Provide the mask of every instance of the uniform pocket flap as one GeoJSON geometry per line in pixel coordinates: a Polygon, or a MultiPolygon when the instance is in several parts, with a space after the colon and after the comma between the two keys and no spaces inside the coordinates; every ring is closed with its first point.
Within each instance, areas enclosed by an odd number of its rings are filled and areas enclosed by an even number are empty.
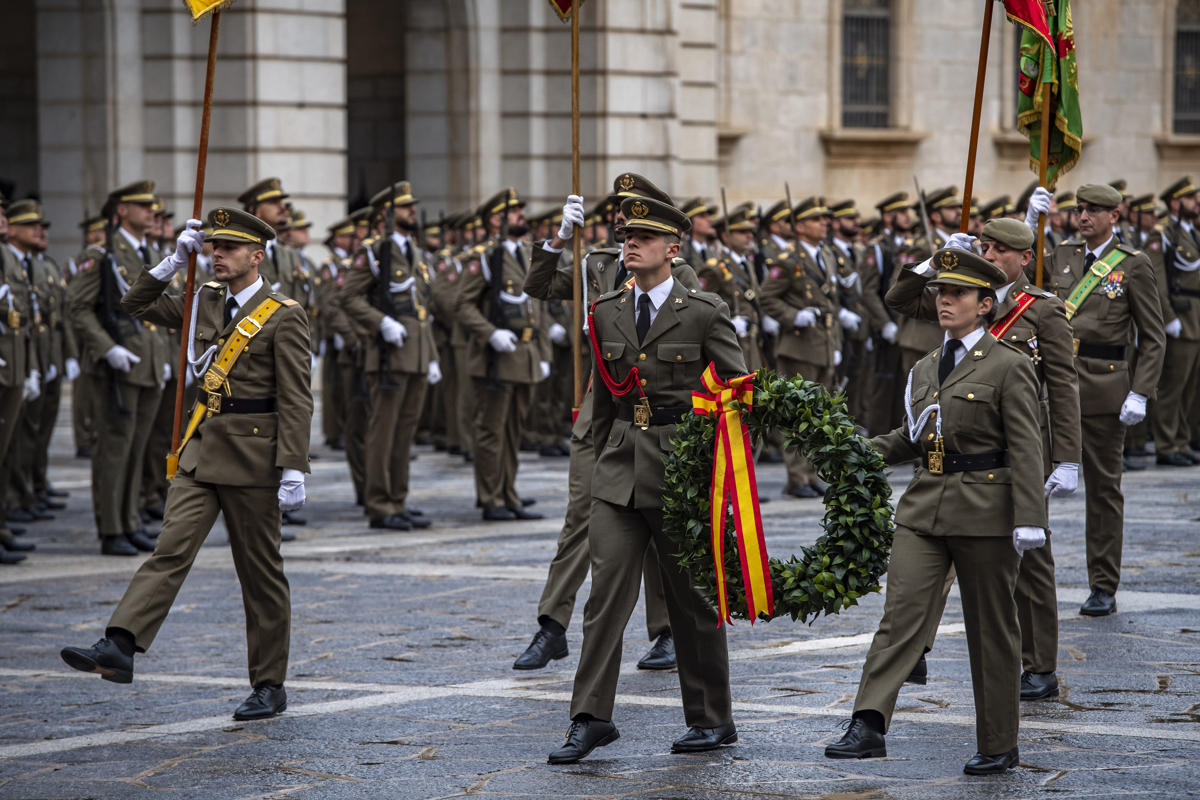
{"type": "Polygon", "coordinates": [[[273,416],[241,415],[227,417],[226,431],[229,435],[246,436],[275,437],[277,433],[278,420],[273,416]]]}
{"type": "Polygon", "coordinates": [[[987,470],[978,470],[963,472],[962,482],[973,484],[1012,484],[1012,471],[1010,467],[1004,467],[987,470]]]}
{"type": "Polygon", "coordinates": [[[914,402],[924,399],[928,394],[932,384],[926,383],[914,387],[911,395],[914,402]]]}
{"type": "Polygon", "coordinates": [[[959,398],[974,402],[991,402],[994,395],[994,387],[989,385],[973,384],[960,384],[953,387],[950,391],[950,396],[954,398],[959,398]]]}
{"type": "Polygon", "coordinates": [[[217,334],[216,329],[198,324],[196,330],[196,338],[205,341],[211,341],[215,339],[217,334]]]}
{"type": "Polygon", "coordinates": [[[622,357],[625,346],[625,342],[611,341],[604,341],[601,348],[602,354],[606,361],[614,361],[618,360],[622,357]]]}
{"type": "Polygon", "coordinates": [[[673,438],[676,432],[677,426],[673,425],[660,426],[660,447],[663,452],[674,452],[676,448],[673,438]]]}
{"type": "Polygon", "coordinates": [[[670,342],[661,344],[658,348],[658,357],[660,361],[675,362],[691,362],[699,360],[701,356],[701,343],[670,342]]]}
{"type": "Polygon", "coordinates": [[[615,420],[611,429],[607,444],[610,447],[617,447],[622,443],[625,433],[628,428],[630,423],[623,420],[615,420]]]}
{"type": "Polygon", "coordinates": [[[1089,373],[1100,374],[1114,373],[1128,370],[1128,362],[1124,360],[1117,361],[1091,358],[1081,358],[1077,360],[1083,361],[1089,373]]]}
{"type": "Polygon", "coordinates": [[[259,355],[265,354],[269,351],[271,343],[269,339],[259,339],[257,338],[252,340],[247,344],[246,349],[248,353],[259,355]]]}

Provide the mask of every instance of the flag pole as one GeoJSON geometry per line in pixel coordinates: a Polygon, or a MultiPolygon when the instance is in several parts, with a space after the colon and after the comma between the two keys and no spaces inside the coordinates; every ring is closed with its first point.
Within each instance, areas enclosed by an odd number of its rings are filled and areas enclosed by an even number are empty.
{"type": "Polygon", "coordinates": [[[964,184],[963,205],[959,232],[966,234],[969,230],[971,205],[973,196],[973,188],[983,97],[987,67],[994,0],[984,0],[985,6],[980,48],[970,140],[966,175],[964,184]]]}
{"type": "MultiPolygon", "coordinates": [[[[1048,166],[1050,129],[1052,83],[1042,83],[1043,92],[1041,116],[1041,127],[1039,181],[1040,187],[1046,187],[1048,166]]],[[[1040,289],[1043,285],[1044,257],[1045,243],[1045,214],[1039,214],[1036,241],[1036,264],[1035,285],[1040,289]]]]}
{"type": "MultiPolygon", "coordinates": [[[[579,44],[580,34],[579,11],[580,0],[571,0],[571,90],[572,112],[572,193],[578,197],[581,193],[580,138],[580,87],[579,44]]],[[[573,267],[573,313],[574,335],[580,337],[583,323],[582,292],[582,229],[576,226],[572,241],[573,267]]],[[[583,401],[584,390],[582,349],[577,341],[573,349],[574,383],[574,410],[573,418],[577,416],[583,401]]]]}
{"type": "MultiPolygon", "coordinates": [[[[192,219],[201,219],[212,106],[219,27],[221,11],[218,7],[211,16],[211,24],[201,126],[192,219]]],[[[177,456],[180,445],[186,370],[190,368],[188,361],[188,343],[195,292],[196,253],[189,253],[182,326],[180,354],[176,376],[177,380],[172,437],[172,454],[177,456]]]]}

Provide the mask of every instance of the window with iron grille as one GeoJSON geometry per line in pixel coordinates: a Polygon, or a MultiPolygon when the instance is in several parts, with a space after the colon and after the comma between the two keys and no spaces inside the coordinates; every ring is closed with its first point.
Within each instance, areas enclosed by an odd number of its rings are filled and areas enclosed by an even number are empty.
{"type": "Polygon", "coordinates": [[[842,123],[844,127],[861,128],[884,128],[890,124],[890,106],[891,0],[844,0],[843,15],[842,82],[842,123]]]}
{"type": "Polygon", "coordinates": [[[1200,0],[1179,0],[1176,17],[1174,112],[1174,133],[1200,134],[1200,0]]]}

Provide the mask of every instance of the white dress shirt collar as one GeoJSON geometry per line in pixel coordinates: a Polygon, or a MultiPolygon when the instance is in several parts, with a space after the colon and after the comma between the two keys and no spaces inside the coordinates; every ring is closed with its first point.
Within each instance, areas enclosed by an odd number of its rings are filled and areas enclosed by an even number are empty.
{"type": "MultiPolygon", "coordinates": [[[[958,348],[954,353],[955,361],[955,367],[959,364],[969,350],[975,346],[983,336],[987,329],[981,326],[973,331],[969,334],[961,339],[962,347],[958,348]]],[[[945,344],[950,341],[950,337],[948,333],[944,333],[943,346],[943,354],[945,351],[945,344]]]]}
{"type": "Polygon", "coordinates": [[[1113,240],[1114,236],[1110,235],[1106,241],[1099,247],[1093,250],[1089,248],[1088,251],[1094,254],[1097,261],[1101,258],[1103,252],[1113,240]]]}
{"type": "Polygon", "coordinates": [[[516,259],[518,251],[520,247],[520,240],[515,240],[507,237],[504,241],[504,245],[508,252],[516,259]]]}
{"type": "Polygon", "coordinates": [[[833,239],[834,243],[839,247],[846,256],[852,256],[852,247],[851,243],[835,236],[833,239]]]}
{"type": "Polygon", "coordinates": [[[790,243],[785,240],[781,237],[775,234],[771,234],[772,238],[777,245],[782,249],[786,250],[790,247],[790,243]]]}
{"type": "Polygon", "coordinates": [[[32,254],[27,254],[18,248],[12,241],[7,243],[10,250],[22,264],[27,255],[31,255],[32,254]]]}
{"type": "MultiPolygon", "coordinates": [[[[232,297],[237,306],[234,312],[235,318],[250,301],[264,284],[264,279],[260,276],[256,282],[232,297]]],[[[226,303],[229,303],[227,298],[226,303]]]]}
{"type": "Polygon", "coordinates": [[[122,226],[119,226],[119,231],[134,248],[135,250],[146,246],[148,252],[148,246],[145,237],[140,241],[134,238],[131,233],[122,226]]]}
{"type": "Polygon", "coordinates": [[[635,320],[636,318],[636,310],[642,294],[648,294],[650,301],[650,315],[652,324],[656,317],[658,312],[669,296],[671,292],[674,282],[674,277],[668,277],[666,281],[656,286],[647,292],[644,292],[634,283],[635,301],[635,320]]]}
{"type": "Polygon", "coordinates": [[[1015,285],[1015,281],[1002,287],[996,291],[997,301],[997,305],[1004,303],[1011,289],[1015,285]]]}

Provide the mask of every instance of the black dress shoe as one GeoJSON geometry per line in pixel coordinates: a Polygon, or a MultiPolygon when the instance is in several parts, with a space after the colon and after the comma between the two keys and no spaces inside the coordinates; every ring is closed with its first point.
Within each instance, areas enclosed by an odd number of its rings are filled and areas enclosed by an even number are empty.
{"type": "Polygon", "coordinates": [[[137,512],[139,519],[143,524],[151,522],[152,520],[148,512],[144,509],[138,509],[138,512],[137,512]]]}
{"type": "Polygon", "coordinates": [[[1019,748],[1015,747],[1006,753],[991,756],[978,753],[964,766],[963,773],[970,775],[991,775],[1004,773],[1009,769],[1017,766],[1019,762],[1019,748]]]}
{"type": "Polygon", "coordinates": [[[448,446],[447,451],[446,451],[448,455],[453,456],[461,456],[463,452],[459,445],[448,446]]]}
{"type": "Polygon", "coordinates": [[[144,510],[151,520],[160,520],[164,519],[165,513],[165,504],[158,504],[160,505],[145,508],[144,510]]]}
{"type": "Polygon", "coordinates": [[[71,667],[80,671],[99,674],[106,681],[124,684],[132,683],[134,668],[134,659],[132,655],[125,655],[114,640],[104,637],[90,648],[68,647],[61,650],[61,658],[71,667]]]}
{"type": "Polygon", "coordinates": [[[928,669],[926,659],[923,653],[905,681],[906,684],[923,685],[927,684],[928,669]]]}
{"type": "Polygon", "coordinates": [[[539,446],[535,443],[527,442],[521,444],[519,450],[521,452],[539,452],[539,446]]]}
{"type": "Polygon", "coordinates": [[[526,511],[524,507],[520,507],[507,509],[519,520],[539,520],[544,518],[543,514],[536,512],[526,511]]]}
{"type": "Polygon", "coordinates": [[[1179,452],[1175,452],[1165,456],[1156,458],[1156,464],[1160,466],[1183,467],[1189,467],[1195,465],[1190,458],[1179,452]]]}
{"type": "Polygon", "coordinates": [[[1123,458],[1123,471],[1129,472],[1136,471],[1141,471],[1147,468],[1145,466],[1137,464],[1127,457],[1123,458]]]}
{"type": "Polygon", "coordinates": [[[282,513],[282,525],[298,525],[302,526],[306,525],[306,519],[295,511],[286,511],[282,513]]]}
{"type": "Polygon", "coordinates": [[[53,485],[48,483],[45,492],[46,496],[57,498],[66,498],[70,496],[70,492],[66,490],[56,489],[53,485]]]}
{"type": "Polygon", "coordinates": [[[405,512],[405,513],[398,515],[408,521],[412,529],[422,530],[427,529],[432,525],[431,520],[423,517],[414,516],[412,512],[405,512]]]}
{"type": "Polygon", "coordinates": [[[527,649],[514,663],[513,670],[534,670],[544,668],[550,661],[564,658],[569,655],[568,645],[565,633],[557,635],[541,627],[527,649]]]}
{"type": "Polygon", "coordinates": [[[27,530],[27,528],[23,526],[9,523],[5,526],[9,532],[15,536],[23,535],[27,530]]]}
{"type": "Polygon", "coordinates": [[[400,515],[394,514],[371,520],[369,524],[370,528],[375,529],[381,529],[407,531],[412,530],[412,525],[410,521],[407,517],[400,515]]]}
{"type": "Polygon", "coordinates": [[[251,695],[234,712],[233,718],[238,721],[257,720],[271,718],[286,710],[287,706],[286,692],[282,684],[276,685],[262,684],[254,689],[251,695]]]}
{"type": "Polygon", "coordinates": [[[1111,615],[1117,612],[1115,597],[1100,589],[1093,587],[1090,596],[1081,607],[1080,614],[1095,617],[1111,615]]]}
{"type": "Polygon", "coordinates": [[[820,498],[822,495],[816,488],[808,484],[798,485],[785,487],[784,495],[804,499],[820,498]]]}
{"type": "Polygon", "coordinates": [[[326,441],[326,445],[331,449],[336,450],[344,450],[344,441],[340,438],[328,438],[326,441]]]}
{"type": "Polygon", "coordinates": [[[529,507],[537,504],[537,499],[531,498],[520,498],[520,500],[522,507],[529,507]]]}
{"type": "Polygon", "coordinates": [[[784,461],[782,454],[771,450],[764,450],[759,458],[759,463],[768,464],[772,464],[783,463],[784,461]]]}
{"type": "Polygon", "coordinates": [[[60,501],[47,498],[46,500],[40,501],[38,506],[40,510],[63,510],[67,508],[66,504],[60,501]]]}
{"type": "Polygon", "coordinates": [[[90,459],[92,455],[92,448],[86,446],[77,448],[75,457],[82,459],[90,459]]]}
{"type": "Polygon", "coordinates": [[[646,670],[660,671],[673,669],[677,666],[675,649],[672,636],[668,633],[660,636],[648,652],[637,664],[637,669],[646,670]]]}
{"type": "Polygon", "coordinates": [[[136,547],[130,543],[126,537],[122,535],[117,535],[113,536],[101,536],[101,551],[102,555],[108,555],[131,556],[137,555],[138,551],[136,547]]]}
{"type": "MultiPolygon", "coordinates": [[[[55,516],[43,510],[39,510],[36,506],[32,509],[20,509],[30,515],[33,521],[45,521],[54,520],[55,516]]],[[[28,521],[26,520],[17,520],[20,521],[28,521]]]]}
{"type": "Polygon", "coordinates": [[[7,511],[5,517],[6,521],[13,522],[24,522],[26,523],[35,521],[36,517],[26,509],[18,507],[7,511]]]}
{"type": "Polygon", "coordinates": [[[11,552],[29,552],[36,549],[36,545],[30,542],[20,541],[11,537],[7,539],[0,541],[0,545],[5,550],[11,552]]]}
{"type": "Polygon", "coordinates": [[[497,507],[493,508],[488,508],[483,510],[482,517],[484,521],[509,521],[516,520],[518,517],[512,510],[504,507],[497,507]]]}
{"type": "Polygon", "coordinates": [[[560,445],[549,445],[547,446],[542,446],[539,450],[539,456],[544,457],[560,457],[569,456],[569,452],[565,451],[560,445]]]}
{"type": "Polygon", "coordinates": [[[15,552],[11,552],[5,549],[0,548],[0,564],[15,564],[25,560],[27,556],[23,553],[15,552]]]}
{"type": "Polygon", "coordinates": [[[473,457],[472,452],[468,450],[463,452],[463,458],[464,462],[469,463],[473,463],[473,457]]]}
{"type": "Polygon", "coordinates": [[[1055,673],[1035,673],[1024,671],[1021,678],[1020,697],[1021,701],[1037,701],[1059,696],[1059,686],[1055,673]]]}
{"type": "Polygon", "coordinates": [[[621,737],[613,723],[594,719],[573,720],[568,732],[564,746],[548,755],[548,764],[566,764],[578,762],[598,747],[607,746],[621,737]]]}
{"type": "Polygon", "coordinates": [[[424,516],[424,511],[420,510],[410,506],[406,508],[406,512],[409,516],[414,517],[419,517],[424,516]]]}
{"type": "Polygon", "coordinates": [[[673,753],[687,753],[711,751],[725,745],[737,743],[738,739],[735,724],[731,721],[715,728],[703,728],[695,726],[691,727],[684,736],[674,742],[671,749],[673,753]]]}
{"type": "Polygon", "coordinates": [[[882,733],[875,731],[861,719],[851,719],[845,735],[837,742],[826,747],[825,752],[826,758],[835,759],[852,759],[881,758],[887,756],[885,737],[882,733]]]}
{"type": "Polygon", "coordinates": [[[161,531],[157,530],[151,531],[143,524],[138,527],[137,531],[148,539],[153,541],[159,538],[161,531]]]}
{"type": "Polygon", "coordinates": [[[155,548],[155,542],[150,539],[142,533],[137,531],[124,534],[125,539],[138,550],[142,552],[153,552],[155,548]]]}
{"type": "Polygon", "coordinates": [[[1145,446],[1140,447],[1125,449],[1122,455],[1129,457],[1146,457],[1150,455],[1150,453],[1145,446]]]}

